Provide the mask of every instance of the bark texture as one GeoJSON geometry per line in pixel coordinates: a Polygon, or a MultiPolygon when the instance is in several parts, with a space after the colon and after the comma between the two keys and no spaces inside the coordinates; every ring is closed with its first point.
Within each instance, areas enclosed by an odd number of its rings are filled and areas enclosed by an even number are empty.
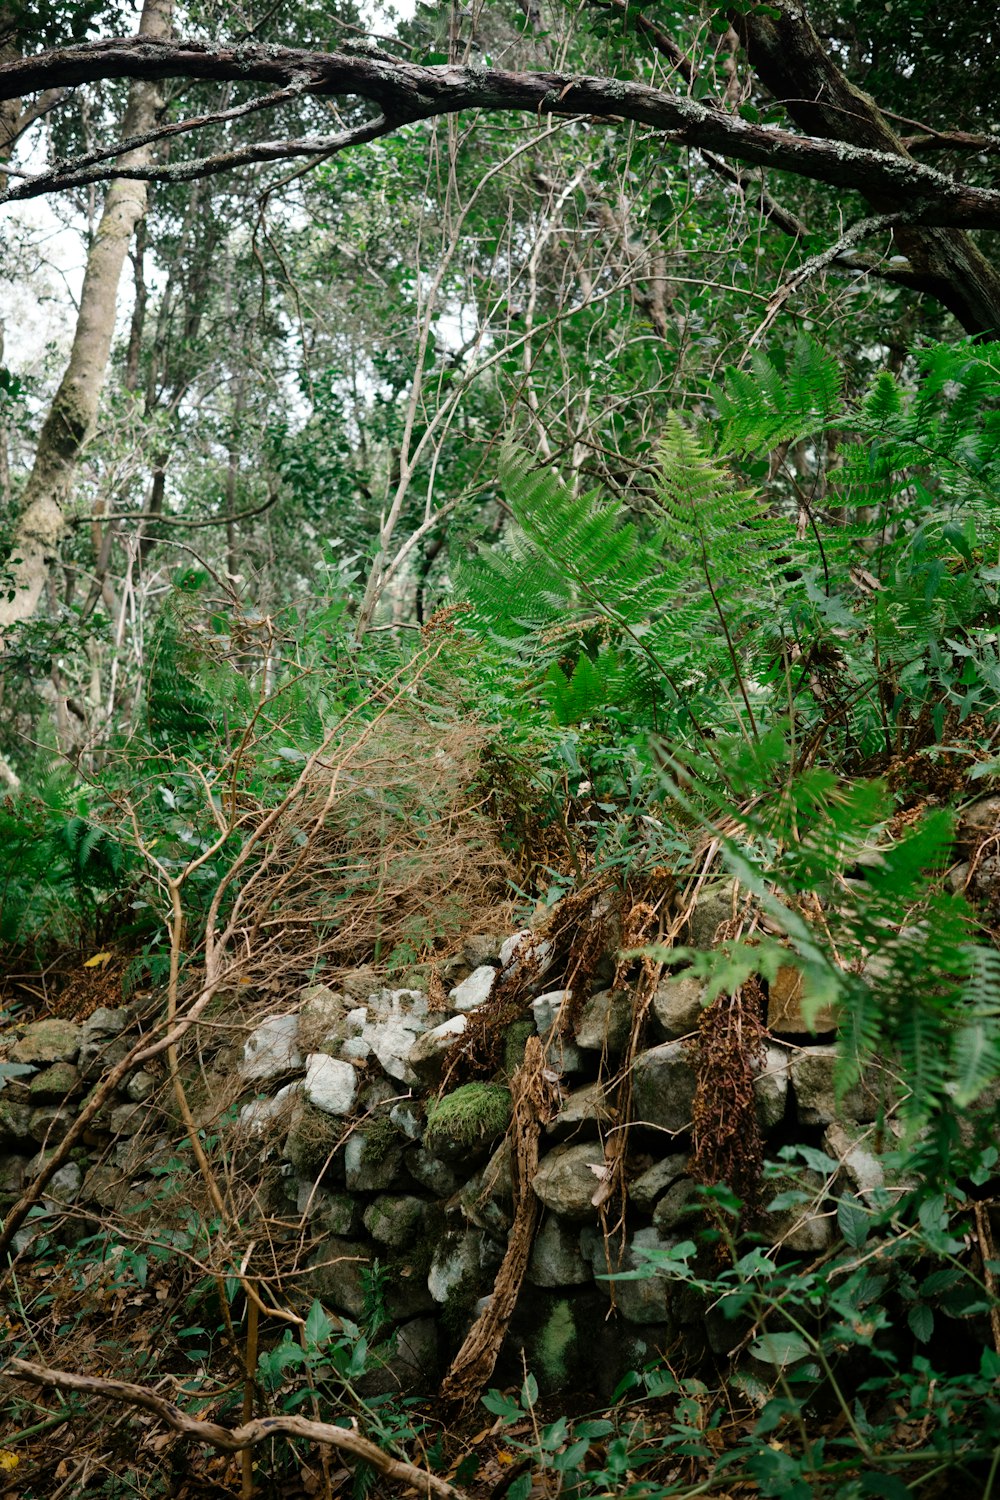
{"type": "MultiPolygon", "coordinates": [[[[871,97],[851,84],[834,63],[800,5],[791,0],[773,0],[766,13],[758,11],[732,17],[756,75],[777,100],[783,101],[790,117],[813,138],[824,138],[885,156],[897,156],[917,169],[917,164],[871,97]]],[[[965,232],[955,227],[899,227],[894,230],[894,240],[912,268],[908,284],[937,299],[952,312],[967,332],[993,339],[1000,335],[1000,275],[965,232]]],[[[922,187],[918,169],[913,171],[908,186],[905,178],[898,188],[860,175],[854,185],[878,213],[911,213],[922,187]]]]}
{"type": "MultiPolygon", "coordinates": [[[[112,77],[152,80],[179,78],[260,82],[305,93],[361,96],[383,111],[382,118],[337,136],[260,141],[214,157],[140,170],[146,179],[182,181],[254,162],[304,155],[326,155],[390,131],[407,122],[476,109],[633,121],[662,132],[672,144],[712,150],[733,159],[785,171],[898,205],[913,224],[1000,228],[1000,190],[976,187],[912,159],[901,147],[855,145],[850,140],[810,137],[754,123],[681,95],[629,81],[552,72],[512,73],[477,65],[423,66],[382,53],[325,53],[258,43],[216,45],[187,41],[171,43],[131,39],[106,40],[52,51],[0,66],[0,100],[34,89],[60,87],[112,77]]],[[[90,158],[76,167],[71,163],[10,189],[7,197],[15,200],[108,178],[112,169],[90,158]]],[[[106,158],[135,143],[127,140],[100,155],[106,158]]],[[[281,91],[270,98],[279,102],[287,96],[281,91]]]]}
{"type": "MultiPolygon", "coordinates": [[[[64,511],[83,448],[93,428],[105,379],[115,325],[118,286],[131,238],[147,206],[147,188],[144,182],[119,175],[108,186],[99,225],[88,257],[75,332],[67,367],[42,429],[14,535],[9,595],[0,596],[0,645],[3,631],[34,615],[65,527],[64,511]]],[[[125,136],[142,134],[154,126],[160,99],[156,84],[137,80],[131,87],[122,126],[125,136]]],[[[166,39],[170,30],[172,0],[145,0],[139,31],[141,38],[166,39]]],[[[118,171],[149,165],[151,147],[140,147],[120,158],[118,171]]]]}

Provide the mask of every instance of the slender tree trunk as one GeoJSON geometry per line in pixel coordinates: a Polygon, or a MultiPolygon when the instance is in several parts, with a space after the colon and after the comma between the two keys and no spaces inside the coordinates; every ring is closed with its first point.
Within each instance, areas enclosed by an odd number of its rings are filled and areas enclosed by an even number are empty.
{"type": "MultiPolygon", "coordinates": [[[[12,497],[10,478],[7,416],[4,406],[4,397],[0,393],[0,519],[5,521],[10,513],[12,497]]],[[[4,325],[0,320],[0,368],[3,368],[4,348],[4,325]]]]}
{"type": "MultiPolygon", "coordinates": [[[[147,207],[147,185],[124,176],[110,182],[98,228],[88,258],[73,345],[65,373],[42,430],[14,537],[13,560],[14,589],[12,598],[0,597],[0,631],[32,616],[39,603],[65,527],[64,508],[69,497],[83,447],[93,428],[106,375],[115,324],[119,280],[132,236],[147,207]]],[[[151,130],[161,98],[156,84],[138,81],[132,84],[121,129],[124,138],[151,130]]],[[[169,38],[172,0],[145,0],[139,31],[141,37],[169,38]]],[[[148,165],[151,149],[143,147],[120,158],[123,168],[148,165]]]]}

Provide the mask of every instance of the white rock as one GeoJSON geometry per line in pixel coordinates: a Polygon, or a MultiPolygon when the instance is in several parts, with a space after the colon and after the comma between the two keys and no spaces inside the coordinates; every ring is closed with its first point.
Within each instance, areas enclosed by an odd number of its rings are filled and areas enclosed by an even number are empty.
{"type": "Polygon", "coordinates": [[[477,1009],[488,1000],[495,984],[497,972],[492,966],[484,965],[477,968],[460,984],[451,990],[449,997],[455,1010],[462,1012],[468,1012],[477,1009]]]}
{"type": "Polygon", "coordinates": [[[293,1083],[285,1086],[272,1097],[253,1100],[241,1109],[237,1121],[238,1126],[258,1134],[266,1130],[272,1121],[281,1114],[287,1102],[301,1091],[301,1083],[293,1083]]]}
{"type": "Polygon", "coordinates": [[[345,1019],[345,1025],[349,1033],[356,1035],[360,1035],[367,1021],[367,1009],[363,1007],[357,1007],[347,1012],[345,1019]]]}
{"type": "Polygon", "coordinates": [[[293,1014],[269,1017],[257,1026],[245,1043],[242,1073],[247,1078],[257,1080],[270,1079],[290,1070],[302,1068],[303,1059],[298,1046],[298,1016],[293,1014]]]}
{"type": "Polygon", "coordinates": [[[440,1075],[443,1057],[469,1026],[466,1014],[459,1014],[424,1033],[416,1039],[408,1055],[408,1065],[418,1079],[432,1081],[440,1075]]]}
{"type": "Polygon", "coordinates": [[[418,1037],[428,1030],[427,1016],[428,1008],[427,997],[417,990],[381,991],[370,999],[368,1019],[360,1035],[371,1048],[384,1072],[390,1077],[408,1085],[416,1084],[417,1078],[408,1061],[409,1054],[418,1037]]]}
{"type": "Polygon", "coordinates": [[[545,993],[539,996],[531,1003],[536,1026],[539,1034],[543,1035],[552,1028],[561,1007],[570,997],[571,991],[567,989],[563,989],[545,993]]]}
{"type": "Polygon", "coordinates": [[[348,1038],[341,1047],[341,1056],[345,1061],[363,1063],[372,1055],[372,1047],[361,1035],[348,1038]]]}
{"type": "Polygon", "coordinates": [[[514,973],[522,966],[531,965],[540,976],[550,966],[552,954],[552,943],[546,940],[539,940],[530,929],[524,929],[505,940],[500,949],[500,961],[502,970],[514,973]]]}
{"type": "Polygon", "coordinates": [[[523,929],[504,940],[500,947],[499,954],[501,966],[505,968],[509,965],[521,944],[529,944],[533,936],[531,929],[523,929]]]}
{"type": "Polygon", "coordinates": [[[308,1060],[304,1090],[307,1100],[317,1108],[332,1115],[343,1116],[351,1112],[357,1092],[357,1074],[351,1064],[321,1053],[311,1055],[308,1060]]]}

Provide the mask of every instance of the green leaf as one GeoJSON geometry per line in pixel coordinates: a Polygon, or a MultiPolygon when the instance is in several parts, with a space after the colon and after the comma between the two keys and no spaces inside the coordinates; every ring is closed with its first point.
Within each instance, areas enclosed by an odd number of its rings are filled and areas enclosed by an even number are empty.
{"type": "Polygon", "coordinates": [[[861,1484],[861,1492],[866,1495],[883,1497],[883,1500],[913,1500],[913,1491],[895,1476],[887,1474],[868,1474],[863,1477],[861,1484]]]}
{"type": "Polygon", "coordinates": [[[750,1347],[749,1352],[754,1359],[782,1368],[812,1353],[812,1347],[802,1336],[792,1331],[781,1331],[762,1335],[750,1347]]]}
{"type": "Polygon", "coordinates": [[[310,1308],[305,1325],[306,1342],[315,1347],[321,1346],[327,1342],[333,1332],[335,1326],[325,1311],[320,1301],[315,1299],[310,1308]]]}
{"type": "Polygon", "coordinates": [[[516,1400],[496,1389],[492,1388],[480,1399],[487,1410],[509,1422],[518,1420],[522,1414],[522,1409],[516,1400]]]}
{"type": "Polygon", "coordinates": [[[849,1247],[854,1250],[860,1250],[866,1242],[871,1226],[871,1217],[856,1198],[845,1196],[840,1199],[837,1210],[837,1220],[840,1231],[849,1247]]]}
{"type": "Polygon", "coordinates": [[[526,1409],[530,1409],[537,1404],[539,1392],[537,1381],[530,1371],[526,1376],[521,1393],[522,1406],[526,1409]]]}
{"type": "Polygon", "coordinates": [[[934,1315],[932,1310],[926,1303],[918,1302],[910,1308],[908,1316],[909,1327],[918,1341],[925,1343],[929,1341],[932,1335],[934,1326],[934,1315]]]}

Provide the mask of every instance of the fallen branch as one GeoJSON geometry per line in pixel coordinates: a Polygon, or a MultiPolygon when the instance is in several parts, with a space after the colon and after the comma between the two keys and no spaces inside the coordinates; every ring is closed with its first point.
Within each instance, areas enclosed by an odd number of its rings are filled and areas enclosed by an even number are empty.
{"type": "Polygon", "coordinates": [[[554,1088],[546,1075],[546,1059],[539,1037],[530,1037],[527,1042],[523,1064],[512,1080],[513,1107],[511,1162],[515,1202],[515,1214],[506,1251],[489,1302],[471,1328],[442,1382],[441,1393],[443,1399],[465,1405],[473,1404],[491,1375],[508,1328],[528,1265],[540,1206],[531,1184],[538,1167],[538,1142],[541,1125],[552,1117],[556,1103],[554,1088]]]}
{"type": "Polygon", "coordinates": [[[233,1429],[190,1416],[173,1403],[141,1386],[126,1382],[53,1369],[16,1358],[9,1361],[4,1370],[7,1375],[39,1386],[127,1402],[158,1417],[166,1426],[187,1440],[203,1442],[223,1452],[237,1453],[278,1435],[329,1445],[356,1461],[366,1463],[382,1474],[427,1495],[446,1500],[468,1500],[462,1490],[406,1461],[394,1458],[354,1430],[289,1414],[259,1418],[233,1429]]]}

